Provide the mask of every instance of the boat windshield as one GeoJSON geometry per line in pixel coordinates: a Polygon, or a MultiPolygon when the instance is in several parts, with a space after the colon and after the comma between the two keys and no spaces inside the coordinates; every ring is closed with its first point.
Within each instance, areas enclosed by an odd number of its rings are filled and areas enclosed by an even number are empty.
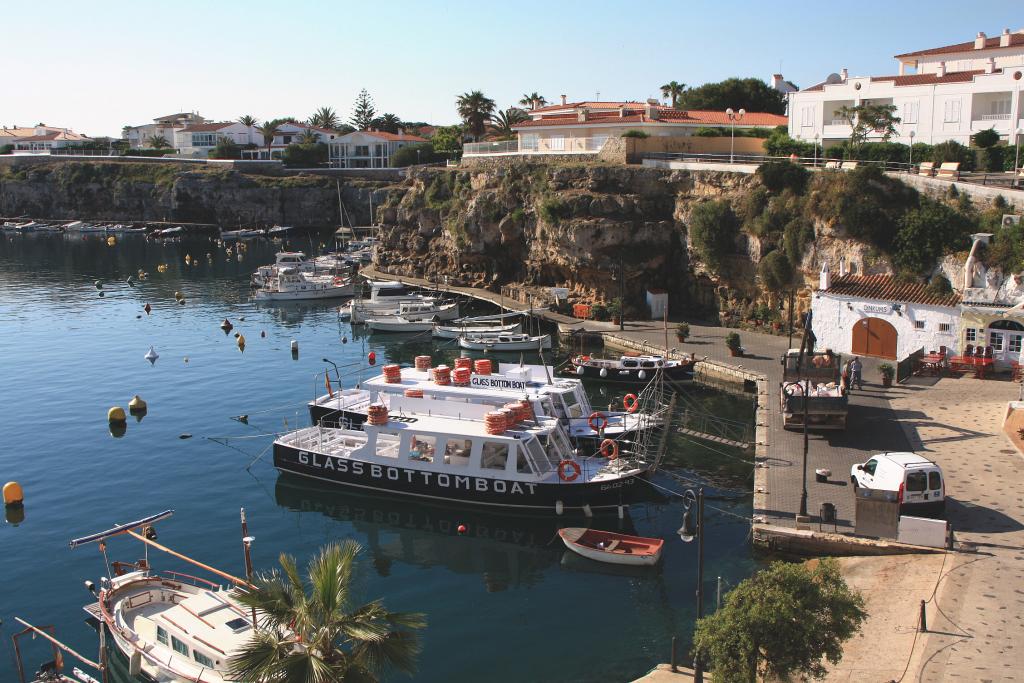
{"type": "Polygon", "coordinates": [[[557,468],[559,463],[562,459],[558,449],[557,443],[552,439],[550,435],[539,435],[535,438],[532,437],[526,441],[527,451],[534,466],[535,470],[539,473],[545,473],[557,468]]]}

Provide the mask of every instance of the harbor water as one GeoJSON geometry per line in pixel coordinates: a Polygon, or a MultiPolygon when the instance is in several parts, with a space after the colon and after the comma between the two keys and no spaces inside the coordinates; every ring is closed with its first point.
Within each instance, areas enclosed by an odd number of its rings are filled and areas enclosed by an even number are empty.
{"type": "MultiPolygon", "coordinates": [[[[346,388],[367,375],[366,354],[376,352],[377,361],[410,364],[419,353],[450,363],[460,353],[453,342],[438,343],[423,335],[372,335],[339,321],[336,302],[259,306],[249,300],[249,275],[258,265],[274,262],[275,244],[260,240],[230,251],[206,237],[163,243],[128,236],[109,247],[104,236],[0,236],[0,374],[4,390],[0,481],[18,481],[25,491],[25,507],[0,525],[0,638],[8,652],[15,616],[56,627],[58,637],[88,656],[97,656],[97,633],[85,624],[86,581],[107,574],[96,544],[69,550],[69,539],[171,508],[177,513],[157,526],[161,543],[235,574],[243,573],[238,508],[246,508],[257,569],[274,568],[280,553],[293,554],[302,566],[325,543],[353,538],[366,548],[356,593],[367,601],[381,596],[391,610],[426,612],[428,619],[416,681],[626,681],[669,659],[671,636],[689,644],[696,612],[696,543],[683,543],[677,535],[684,509],[678,497],[631,507],[621,522],[615,515],[594,519],[594,526],[667,539],[662,563],[651,571],[619,570],[569,554],[555,534],[559,526],[581,526],[585,519],[513,514],[353,493],[278,475],[268,451],[275,433],[310,424],[305,403],[323,390],[324,357],[341,367],[346,388]],[[110,433],[106,410],[127,404],[136,393],[149,404],[143,419],[130,418],[122,436],[110,433]],[[142,270],[150,275],[131,286],[125,280],[142,270]],[[160,357],[152,364],[143,357],[151,345],[160,357]],[[235,326],[229,334],[218,327],[225,317],[235,326]],[[245,335],[244,352],[236,344],[235,332],[245,335]]],[[[719,576],[724,591],[756,569],[750,543],[752,469],[735,450],[675,434],[655,493],[706,485],[705,606],[714,610],[719,576]]],[[[724,417],[753,422],[753,400],[688,386],[687,402],[724,417]]],[[[144,551],[139,543],[121,536],[108,542],[109,559],[138,560],[144,551]]],[[[596,406],[621,402],[625,388],[596,384],[587,387],[596,406]]],[[[31,670],[50,655],[38,640],[22,647],[31,670]]],[[[12,655],[0,657],[0,681],[17,680],[12,655]]],[[[186,570],[181,562],[149,552],[155,566],[186,570]]]]}

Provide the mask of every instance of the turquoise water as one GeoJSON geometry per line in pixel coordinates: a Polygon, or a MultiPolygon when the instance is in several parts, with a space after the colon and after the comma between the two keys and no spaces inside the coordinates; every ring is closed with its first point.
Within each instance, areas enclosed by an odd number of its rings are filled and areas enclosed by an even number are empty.
{"type": "MultiPolygon", "coordinates": [[[[628,681],[668,658],[672,634],[688,644],[695,610],[696,546],[677,539],[683,509],[677,502],[633,506],[621,529],[667,539],[662,565],[651,572],[619,571],[568,554],[554,536],[560,521],[553,517],[520,517],[321,489],[277,474],[266,452],[273,432],[308,424],[305,402],[323,389],[314,379],[325,356],[339,365],[358,364],[371,349],[379,360],[409,363],[421,352],[450,360],[459,352],[450,345],[436,348],[429,339],[361,335],[339,322],[331,305],[259,307],[248,301],[248,274],[274,257],[271,243],[251,243],[241,262],[206,238],[165,245],[127,237],[111,248],[101,238],[0,237],[0,375],[5,398],[0,419],[0,481],[20,481],[26,496],[23,522],[0,524],[0,637],[8,650],[16,615],[38,624],[55,624],[60,638],[93,657],[98,643],[80,608],[90,599],[81,581],[105,575],[104,560],[94,544],[70,551],[69,539],[167,509],[177,514],[159,525],[160,542],[237,575],[243,572],[238,508],[247,509],[257,568],[271,568],[282,551],[305,561],[324,543],[352,537],[366,547],[358,592],[368,600],[382,595],[390,609],[426,612],[429,619],[417,681],[628,681]],[[122,438],[112,437],[105,418],[108,407],[126,405],[135,393],[149,402],[149,413],[139,422],[132,417],[122,438]],[[247,341],[244,352],[217,326],[228,317],[247,341]],[[143,268],[150,277],[130,288],[123,280],[143,268]],[[152,344],[161,356],[153,366],[142,357],[152,344]],[[297,358],[288,351],[291,339],[300,343],[297,358]],[[182,292],[187,304],[177,305],[174,292],[182,292]],[[186,253],[197,259],[195,267],[184,264],[186,253]]],[[[729,457],[677,438],[671,443],[667,470],[685,478],[710,481],[707,520],[705,604],[713,608],[717,576],[732,585],[754,569],[749,540],[750,496],[750,469],[729,457]]],[[[718,414],[753,420],[750,400],[695,390],[692,396],[718,414]]],[[[111,559],[136,560],[143,554],[138,543],[120,537],[107,544],[111,559]]],[[[589,386],[597,405],[620,400],[623,389],[589,386]]],[[[28,646],[27,666],[34,667],[49,654],[38,642],[28,646]]],[[[16,680],[11,655],[0,657],[0,680],[16,680]]],[[[187,569],[169,558],[153,557],[159,567],[187,569]]],[[[680,482],[667,474],[657,480],[661,486],[681,488],[680,482]]],[[[598,526],[617,529],[621,523],[613,517],[595,520],[598,526]]]]}

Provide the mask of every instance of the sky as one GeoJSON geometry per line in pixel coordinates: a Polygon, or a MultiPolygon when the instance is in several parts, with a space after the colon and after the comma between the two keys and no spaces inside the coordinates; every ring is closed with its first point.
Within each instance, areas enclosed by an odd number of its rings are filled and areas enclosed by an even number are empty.
{"type": "Polygon", "coordinates": [[[875,1],[841,2],[654,0],[615,2],[600,0],[522,0],[512,3],[403,1],[352,2],[342,1],[128,0],[48,1],[44,8],[27,2],[4,2],[0,56],[0,125],[54,124],[90,135],[120,136],[121,128],[180,111],[197,111],[210,120],[233,120],[241,116],[306,118],[319,106],[331,106],[346,120],[359,89],[366,87],[380,112],[393,112],[404,120],[445,124],[456,123],[455,97],[466,91],[481,90],[502,108],[514,105],[526,93],[536,91],[555,103],[562,93],[573,99],[640,100],[660,95],[660,84],[675,80],[693,86],[734,76],[768,78],[776,71],[803,87],[847,66],[851,75],[895,74],[894,54],[970,40],[979,30],[995,36],[1004,28],[1024,29],[1022,0],[979,0],[969,5],[949,0],[905,3],[875,1]]]}

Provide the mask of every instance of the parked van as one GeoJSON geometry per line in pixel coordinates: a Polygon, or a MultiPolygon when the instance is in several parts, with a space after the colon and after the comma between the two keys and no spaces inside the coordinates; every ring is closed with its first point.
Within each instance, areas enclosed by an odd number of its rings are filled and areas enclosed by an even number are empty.
{"type": "Polygon", "coordinates": [[[941,468],[935,463],[917,454],[906,452],[894,452],[875,455],[864,463],[855,465],[851,468],[851,482],[855,488],[863,487],[868,489],[897,492],[897,498],[901,505],[900,512],[908,514],[942,514],[945,509],[944,483],[941,468]]]}

